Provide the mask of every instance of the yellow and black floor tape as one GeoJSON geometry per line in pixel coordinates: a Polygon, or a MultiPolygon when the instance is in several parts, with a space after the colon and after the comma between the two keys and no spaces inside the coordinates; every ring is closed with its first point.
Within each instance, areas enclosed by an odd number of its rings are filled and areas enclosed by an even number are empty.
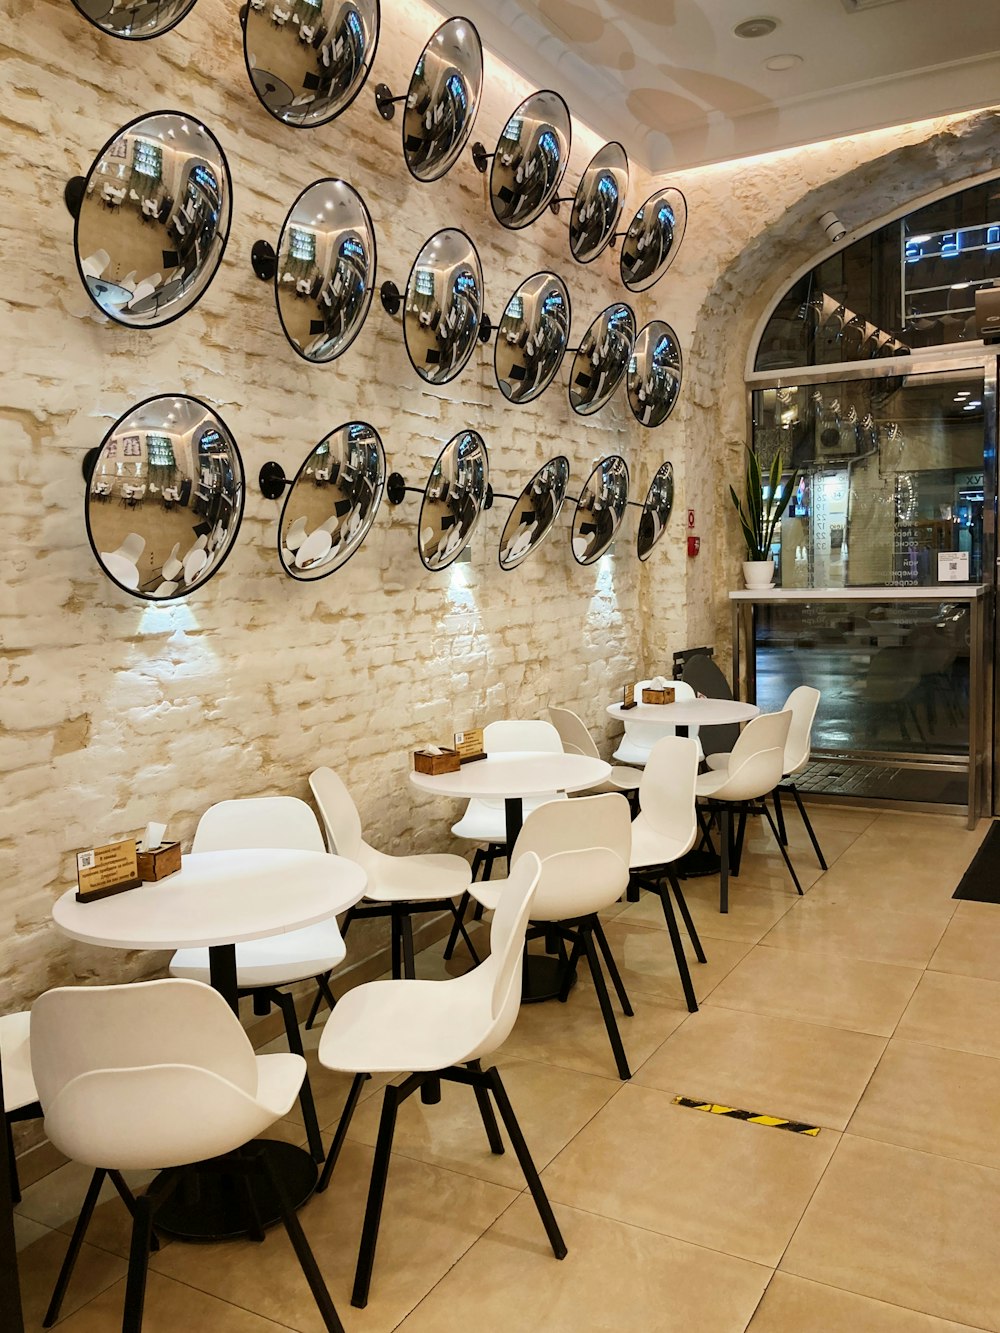
{"type": "Polygon", "coordinates": [[[683,1096],[676,1096],[673,1100],[673,1104],[703,1111],[712,1114],[745,1121],[766,1126],[784,1129],[793,1133],[816,1137],[821,1129],[803,1123],[765,1114],[730,1107],[683,1096]]]}

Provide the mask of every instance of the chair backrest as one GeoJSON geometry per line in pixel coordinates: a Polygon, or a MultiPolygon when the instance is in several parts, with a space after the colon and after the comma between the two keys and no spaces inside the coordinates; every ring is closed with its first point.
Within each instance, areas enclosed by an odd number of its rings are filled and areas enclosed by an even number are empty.
{"type": "Polygon", "coordinates": [[[325,826],[329,851],[350,860],[358,860],[364,846],[361,821],[355,804],[346,786],[337,774],[329,767],[323,766],[310,773],[309,783],[325,826]]]}
{"type": "Polygon", "coordinates": [[[512,870],[501,893],[491,926],[490,940],[491,954],[485,965],[495,969],[492,989],[491,1008],[494,1021],[499,1022],[512,1010],[515,1017],[520,1003],[522,953],[525,932],[530,916],[531,905],[541,871],[541,862],[536,855],[527,852],[512,870]]]}
{"type": "Polygon", "coordinates": [[[193,852],[237,850],[247,848],[268,848],[322,852],[326,850],[319,824],[310,806],[298,798],[282,796],[270,796],[222,801],[208,808],[199,821],[192,845],[193,852]]]}
{"type": "Polygon", "coordinates": [[[560,753],[563,749],[559,733],[552,723],[542,720],[500,720],[488,724],[484,729],[484,748],[487,753],[510,751],[536,751],[560,753]]]}
{"type": "Polygon", "coordinates": [[[785,701],[784,711],[790,711],[792,716],[784,753],[784,775],[791,775],[804,767],[809,760],[811,745],[811,731],[820,700],[820,691],[812,687],[803,685],[795,688],[785,701]]]}
{"type": "Polygon", "coordinates": [[[583,755],[589,757],[600,758],[599,750],[584,722],[576,713],[568,709],[549,706],[547,710],[552,724],[559,734],[563,749],[566,753],[583,755]]]}
{"type": "Polygon", "coordinates": [[[791,712],[762,714],[751,720],[743,730],[730,755],[726,781],[713,795],[722,800],[750,800],[766,795],[780,783],[784,774],[784,752],[791,720],[791,712]]]}
{"type": "Polygon", "coordinates": [[[532,907],[532,920],[560,920],[593,913],[617,900],[627,887],[631,844],[631,815],[626,798],[616,792],[543,804],[528,815],[515,845],[512,861],[514,865],[527,853],[535,853],[543,864],[532,907]]]}
{"type": "Polygon", "coordinates": [[[653,830],[667,838],[693,841],[697,827],[695,808],[695,793],[699,762],[697,741],[689,737],[666,736],[655,743],[646,762],[639,788],[639,803],[642,816],[653,830]]]}
{"type": "MultiPolygon", "coordinates": [[[[731,686],[714,660],[703,653],[696,653],[684,662],[682,681],[694,688],[695,693],[709,698],[733,699],[731,686]]],[[[705,755],[731,752],[741,732],[738,723],[699,727],[699,738],[705,755]]]]}

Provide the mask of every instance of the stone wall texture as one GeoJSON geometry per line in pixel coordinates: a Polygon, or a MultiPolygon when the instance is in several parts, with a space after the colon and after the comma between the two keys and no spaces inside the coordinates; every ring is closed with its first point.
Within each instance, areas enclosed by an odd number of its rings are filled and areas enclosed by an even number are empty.
{"type": "MultiPolygon", "coordinates": [[[[412,746],[501,716],[538,717],[549,702],[575,707],[609,749],[606,703],[637,671],[669,668],[671,651],[695,642],[715,642],[726,656],[725,592],[737,578],[739,552],[721,491],[745,441],[744,359],[754,326],[785,278],[820,247],[816,216],[831,205],[855,228],[947,182],[996,168],[996,119],[982,113],[676,175],[691,205],[687,238],[667,278],[635,303],[639,322],[662,316],[679,331],[687,367],[680,405],[663,428],[648,432],[634,422],[623,397],[588,420],[570,412],[565,375],[531,406],[509,407],[494,383],[491,348],[479,348],[461,377],[437,391],[422,385],[405,356],[400,329],[376,304],[349,353],[325,368],[306,365],[284,341],[270,291],[249,269],[251,243],[276,236],[291,201],[312,179],[341,175],[366,197],[378,232],[379,278],[403,283],[422,240],[443,225],[467,229],[483,255],[488,311],[496,319],[520,279],[553,267],[571,286],[574,345],[598,310],[623,295],[613,252],[586,268],[569,258],[565,210],[515,234],[496,225],[468,154],[435,186],[414,183],[402,163],[399,123],[378,118],[371,92],[377,79],[400,91],[440,15],[420,0],[384,0],[382,38],[370,83],[341,119],[311,132],[283,128],[260,107],[246,78],[235,3],[202,0],[176,30],[158,40],[131,44],[99,34],[64,0],[10,0],[4,50],[3,331],[0,648],[0,1011],[25,1004],[53,983],[150,975],[166,958],[86,949],[59,938],[50,921],[51,901],[74,882],[74,852],[164,819],[187,846],[201,812],[217,799],[271,793],[307,796],[308,771],[326,762],[348,778],[371,841],[389,851],[445,848],[456,809],[417,795],[406,780],[412,746]],[[469,562],[433,576],[416,557],[416,500],[382,510],[364,547],[339,574],[310,586],[284,577],[275,550],[278,509],[253,484],[262,462],[275,458],[290,473],[328,430],[349,419],[368,420],[383,435],[390,465],[421,486],[443,442],[468,425],[486,437],[495,489],[515,493],[546,457],[567,453],[577,488],[601,455],[623,452],[639,500],[662,459],[673,459],[678,485],[675,520],[647,566],[633,554],[638,510],[630,510],[613,554],[587,570],[571,559],[567,509],[557,534],[516,573],[501,573],[496,554],[506,503],[483,517],[469,562]],[[62,192],[117,127],[141,113],[173,107],[201,117],[223,142],[234,177],[234,225],[224,264],[201,304],[174,325],[142,334],[87,319],[62,192]],[[220,576],[185,602],[157,607],[130,599],[100,574],[86,540],[81,459],[128,406],[156,392],[192,392],[218,408],[239,442],[250,486],[240,539],[220,576]],[[703,554],[686,559],[684,514],[694,506],[703,554]]],[[[528,87],[489,52],[476,136],[491,146],[528,87]]],[[[567,184],[574,185],[600,140],[577,121],[567,184]]],[[[634,168],[628,205],[633,212],[649,191],[650,178],[634,168]]],[[[382,943],[375,929],[351,937],[362,953],[382,943]]]]}

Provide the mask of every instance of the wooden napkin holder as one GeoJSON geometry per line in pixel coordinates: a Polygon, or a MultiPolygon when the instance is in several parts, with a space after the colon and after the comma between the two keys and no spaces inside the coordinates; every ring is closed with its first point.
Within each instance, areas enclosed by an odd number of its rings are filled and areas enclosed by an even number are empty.
{"type": "Polygon", "coordinates": [[[642,691],[642,703],[647,704],[659,705],[672,704],[675,700],[675,689],[672,685],[662,689],[653,689],[644,687],[642,691]]]}
{"type": "Polygon", "coordinates": [[[439,754],[429,754],[421,750],[413,751],[413,767],[416,772],[432,776],[459,771],[460,767],[460,759],[458,751],[454,749],[445,749],[439,754]]]}
{"type": "Polygon", "coordinates": [[[138,873],[143,882],[157,882],[181,870],[181,843],[176,841],[163,844],[159,847],[148,851],[144,850],[137,851],[137,865],[138,873]]]}

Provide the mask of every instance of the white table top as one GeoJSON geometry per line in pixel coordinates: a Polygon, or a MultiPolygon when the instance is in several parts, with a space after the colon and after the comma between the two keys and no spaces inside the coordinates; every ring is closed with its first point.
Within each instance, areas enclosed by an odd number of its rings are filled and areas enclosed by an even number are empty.
{"type": "Polygon", "coordinates": [[[756,705],[733,700],[700,698],[696,698],[660,705],[637,703],[634,708],[625,710],[620,703],[609,705],[606,711],[612,717],[624,723],[660,724],[671,729],[678,726],[724,725],[748,721],[759,714],[760,710],[756,705]]]}
{"type": "Polygon", "coordinates": [[[114,948],[165,949],[226,945],[290,932],[324,921],[359,902],[367,886],[366,872],[353,861],[319,852],[265,849],[235,851],[190,853],[183,857],[181,871],[161,881],[89,903],[76,902],[74,889],[62,895],[53,906],[53,919],[62,933],[82,942],[114,948]]]}
{"type": "Polygon", "coordinates": [[[529,752],[513,751],[488,756],[485,760],[463,764],[459,771],[434,776],[415,772],[410,772],[410,780],[418,788],[437,795],[461,798],[521,798],[547,795],[552,792],[584,790],[605,781],[611,773],[611,766],[602,760],[586,756],[553,752],[529,752]]]}
{"type": "Polygon", "coordinates": [[[822,601],[852,601],[857,600],[869,602],[928,601],[973,601],[986,594],[985,585],[971,585],[967,583],[949,583],[944,585],[893,587],[878,586],[835,588],[776,588],[730,591],[729,600],[756,602],[796,601],[807,603],[822,601]]]}

